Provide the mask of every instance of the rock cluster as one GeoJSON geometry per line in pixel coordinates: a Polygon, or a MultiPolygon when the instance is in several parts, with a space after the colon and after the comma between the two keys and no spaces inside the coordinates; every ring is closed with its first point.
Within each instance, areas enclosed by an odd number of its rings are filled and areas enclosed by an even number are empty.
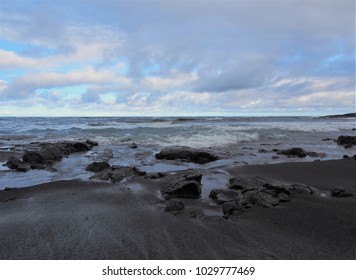
{"type": "Polygon", "coordinates": [[[180,148],[168,148],[163,150],[155,155],[156,160],[157,159],[174,160],[179,160],[187,162],[192,162],[196,163],[203,164],[210,162],[215,161],[219,159],[218,157],[206,151],[202,150],[182,147],[178,147],[180,148]]]}
{"type": "Polygon", "coordinates": [[[26,150],[22,158],[22,159],[11,157],[7,160],[6,166],[11,169],[23,172],[25,172],[31,169],[45,169],[53,165],[53,163],[60,160],[65,156],[67,156],[73,153],[83,152],[91,150],[93,146],[99,145],[98,143],[92,140],[88,140],[84,142],[69,142],[47,143],[40,143],[39,149],[33,150],[26,150]]]}
{"type": "Polygon", "coordinates": [[[253,176],[237,176],[230,179],[228,189],[213,189],[208,196],[219,204],[222,204],[223,213],[226,218],[231,215],[238,213],[242,210],[256,206],[269,207],[277,206],[280,203],[290,201],[290,196],[294,191],[296,192],[310,194],[320,194],[317,189],[310,186],[300,184],[286,185],[259,177],[253,176]]]}

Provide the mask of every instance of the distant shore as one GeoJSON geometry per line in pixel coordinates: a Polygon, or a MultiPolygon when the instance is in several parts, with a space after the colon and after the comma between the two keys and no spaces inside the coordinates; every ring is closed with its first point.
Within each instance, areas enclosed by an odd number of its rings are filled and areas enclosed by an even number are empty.
{"type": "Polygon", "coordinates": [[[344,114],[332,115],[321,116],[318,118],[356,118],[356,113],[346,113],[348,114],[344,114]]]}
{"type": "Polygon", "coordinates": [[[208,183],[215,188],[227,188],[216,181],[208,181],[209,175],[217,172],[228,179],[237,175],[257,176],[285,184],[304,184],[320,190],[320,196],[294,192],[289,196],[290,202],[279,203],[276,207],[265,207],[257,206],[236,211],[227,218],[223,218],[222,207],[206,196],[199,199],[180,199],[185,206],[183,210],[165,211],[168,202],[159,194],[165,180],[142,176],[120,183],[113,183],[73,180],[52,182],[27,188],[11,189],[0,191],[0,259],[7,259],[356,259],[355,248],[356,225],[355,216],[356,196],[336,197],[329,195],[335,189],[342,189],[349,194],[356,194],[356,160],[350,159],[297,163],[287,163],[263,165],[228,166],[222,169],[212,168],[203,173],[202,190],[208,183]]]}

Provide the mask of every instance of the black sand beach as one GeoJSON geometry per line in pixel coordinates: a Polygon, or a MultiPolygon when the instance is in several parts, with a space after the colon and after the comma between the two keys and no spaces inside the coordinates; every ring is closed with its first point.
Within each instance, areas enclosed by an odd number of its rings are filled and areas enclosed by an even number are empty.
{"type": "MultiPolygon", "coordinates": [[[[264,207],[258,206],[235,211],[225,219],[220,205],[215,205],[206,199],[180,199],[185,205],[184,210],[165,212],[166,202],[159,193],[163,183],[162,179],[152,179],[148,176],[143,176],[119,183],[112,183],[74,180],[53,182],[27,188],[11,189],[0,191],[0,259],[7,259],[356,259],[356,196],[340,197],[332,196],[331,191],[341,187],[347,192],[356,194],[356,161],[351,158],[340,160],[243,166],[229,166],[224,168],[228,178],[238,175],[255,175],[287,184],[305,184],[316,188],[320,191],[319,195],[296,192],[291,193],[289,202],[280,203],[274,207],[264,207]]],[[[215,170],[211,169],[205,172],[203,177],[215,170]]],[[[225,188],[216,184],[215,188],[225,188]]]]}

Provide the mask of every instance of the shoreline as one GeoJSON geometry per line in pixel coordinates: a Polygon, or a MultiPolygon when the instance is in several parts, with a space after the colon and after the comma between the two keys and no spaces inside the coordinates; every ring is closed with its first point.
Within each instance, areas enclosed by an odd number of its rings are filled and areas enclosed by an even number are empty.
{"type": "Polygon", "coordinates": [[[356,173],[356,161],[351,159],[325,161],[235,166],[233,165],[205,170],[203,174],[202,187],[204,194],[204,187],[225,188],[224,182],[235,175],[253,175],[282,182],[307,184],[329,193],[333,188],[342,188],[355,195],[348,197],[324,197],[293,193],[290,202],[281,203],[275,207],[255,207],[241,211],[224,220],[221,206],[205,196],[200,199],[181,199],[186,206],[182,211],[164,212],[167,202],[160,194],[160,188],[165,181],[139,177],[119,183],[73,180],[52,182],[30,187],[0,191],[0,237],[1,248],[0,259],[356,259],[355,249],[356,223],[354,219],[356,200],[356,173]],[[215,172],[219,173],[220,181],[213,176],[215,172]]]}

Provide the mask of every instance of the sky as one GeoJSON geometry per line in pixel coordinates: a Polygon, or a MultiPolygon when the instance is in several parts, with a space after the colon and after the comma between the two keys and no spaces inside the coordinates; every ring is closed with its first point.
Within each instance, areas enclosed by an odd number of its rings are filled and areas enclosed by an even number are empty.
{"type": "Polygon", "coordinates": [[[225,1],[183,0],[179,1],[161,0],[150,1],[100,0],[0,0],[0,116],[100,116],[233,115],[237,116],[290,115],[319,115],[355,112],[355,0],[235,0],[225,1]]]}

